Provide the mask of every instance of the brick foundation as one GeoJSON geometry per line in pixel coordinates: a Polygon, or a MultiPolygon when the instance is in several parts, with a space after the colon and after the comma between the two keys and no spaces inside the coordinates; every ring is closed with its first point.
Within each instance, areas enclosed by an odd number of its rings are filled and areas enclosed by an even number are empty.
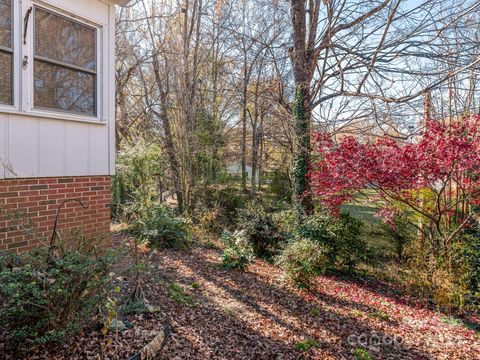
{"type": "Polygon", "coordinates": [[[90,176],[88,177],[65,177],[14,179],[0,180],[0,250],[10,250],[20,253],[48,243],[52,232],[58,207],[65,199],[80,199],[89,209],[84,209],[76,202],[70,202],[65,204],[60,214],[57,228],[61,234],[82,234],[87,238],[108,240],[108,235],[110,227],[110,176],[90,176]]]}

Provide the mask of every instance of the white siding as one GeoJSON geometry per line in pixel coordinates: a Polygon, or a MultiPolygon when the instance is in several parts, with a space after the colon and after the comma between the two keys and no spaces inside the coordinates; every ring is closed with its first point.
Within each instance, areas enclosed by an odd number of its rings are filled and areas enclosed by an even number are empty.
{"type": "Polygon", "coordinates": [[[31,117],[19,115],[0,113],[0,158],[12,167],[16,174],[9,174],[3,166],[0,172],[0,177],[36,177],[96,175],[106,175],[111,174],[110,167],[110,140],[109,127],[105,125],[31,117]]]}
{"type": "MultiPolygon", "coordinates": [[[[62,119],[61,117],[51,118],[24,113],[25,107],[19,111],[13,110],[9,112],[0,108],[0,178],[19,177],[78,176],[87,175],[106,175],[113,174],[115,169],[115,145],[114,141],[115,117],[114,51],[115,39],[115,12],[113,3],[100,0],[67,1],[63,0],[45,0],[37,2],[52,6],[102,26],[103,30],[102,73],[99,77],[102,95],[101,110],[103,123],[86,122],[62,119]],[[7,170],[5,164],[9,166],[14,170],[14,174],[7,170]]],[[[28,89],[21,89],[23,97],[28,89]]],[[[20,60],[22,54],[16,54],[20,60]]]]}

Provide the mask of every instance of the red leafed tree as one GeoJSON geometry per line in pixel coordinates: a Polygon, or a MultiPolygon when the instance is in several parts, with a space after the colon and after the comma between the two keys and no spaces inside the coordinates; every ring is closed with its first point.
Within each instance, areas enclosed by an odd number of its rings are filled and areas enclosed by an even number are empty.
{"type": "Polygon", "coordinates": [[[374,143],[361,143],[353,137],[345,137],[338,144],[334,144],[330,137],[323,134],[316,134],[316,140],[319,157],[309,174],[312,189],[323,205],[335,213],[343,203],[350,200],[358,193],[367,189],[377,192],[379,196],[374,196],[369,199],[380,209],[379,213],[387,223],[393,224],[392,218],[401,211],[413,213],[412,223],[430,243],[431,254],[435,256],[444,255],[449,249],[456,234],[469,223],[471,216],[471,205],[480,202],[480,116],[474,116],[445,124],[431,120],[427,121],[425,131],[418,141],[410,143],[400,143],[388,138],[382,138],[374,143]]]}

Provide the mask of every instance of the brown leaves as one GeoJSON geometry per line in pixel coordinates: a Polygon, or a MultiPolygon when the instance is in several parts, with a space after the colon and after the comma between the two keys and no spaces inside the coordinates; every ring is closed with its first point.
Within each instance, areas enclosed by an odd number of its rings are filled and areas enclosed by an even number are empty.
{"type": "MultiPolygon", "coordinates": [[[[146,274],[143,286],[147,298],[166,313],[172,330],[172,335],[155,358],[169,360],[240,359],[354,359],[353,351],[361,347],[377,359],[480,359],[480,341],[477,334],[464,326],[446,322],[441,315],[400,298],[381,284],[356,282],[329,276],[318,277],[316,291],[302,292],[281,282],[281,271],[261,259],[249,266],[246,272],[222,270],[218,251],[204,248],[193,248],[191,252],[165,251],[150,257],[155,273],[146,274]],[[169,295],[167,284],[178,283],[188,296],[196,300],[190,304],[180,304],[169,295]],[[316,345],[302,352],[295,345],[309,338],[316,345]]],[[[124,359],[147,345],[162,329],[163,323],[156,320],[154,315],[146,314],[132,318],[134,327],[118,334],[118,340],[113,333],[104,337],[98,332],[86,333],[70,339],[64,347],[38,349],[35,355],[37,359],[124,359]]]]}

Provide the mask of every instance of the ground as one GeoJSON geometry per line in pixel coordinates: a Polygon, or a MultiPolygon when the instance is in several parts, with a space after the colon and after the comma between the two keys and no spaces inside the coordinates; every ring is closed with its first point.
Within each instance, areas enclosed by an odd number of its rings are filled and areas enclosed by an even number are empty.
{"type": "MultiPolygon", "coordinates": [[[[282,283],[281,274],[276,268],[264,261],[258,261],[245,272],[223,270],[220,266],[218,251],[212,249],[196,248],[189,253],[173,252],[162,252],[153,260],[161,264],[170,281],[180,284],[194,301],[190,305],[181,305],[167,298],[162,300],[168,309],[174,333],[164,350],[163,359],[354,359],[352,352],[368,341],[371,345],[365,347],[375,359],[480,359],[480,339],[477,333],[456,322],[449,321],[442,315],[412,304],[390,292],[386,286],[374,292],[370,284],[350,282],[336,277],[322,276],[318,278],[318,285],[313,293],[298,290],[282,283]],[[303,352],[296,348],[309,341],[316,346],[303,352]]],[[[148,290],[150,298],[158,298],[158,289],[154,286],[148,290]]]]}
{"type": "MultiPolygon", "coordinates": [[[[393,359],[480,359],[480,335],[459,321],[421,306],[402,296],[385,283],[375,283],[332,276],[319,276],[314,291],[303,291],[284,282],[278,268],[260,259],[245,272],[222,269],[219,249],[204,247],[195,247],[187,251],[168,250],[144,253],[143,258],[150,268],[143,275],[143,288],[150,303],[161,308],[166,318],[159,315],[144,315],[131,318],[134,327],[117,335],[111,333],[105,339],[97,331],[81,334],[59,347],[39,349],[32,358],[65,359],[125,359],[147,343],[167,320],[173,333],[157,358],[164,359],[393,359]],[[362,348],[367,350],[370,357],[359,357],[362,348]]],[[[131,291],[129,281],[121,275],[116,280],[123,288],[124,293],[131,291]]],[[[125,236],[115,235],[115,243],[124,242],[125,236]]],[[[131,258],[120,266],[124,268],[131,264],[131,258]]]]}

